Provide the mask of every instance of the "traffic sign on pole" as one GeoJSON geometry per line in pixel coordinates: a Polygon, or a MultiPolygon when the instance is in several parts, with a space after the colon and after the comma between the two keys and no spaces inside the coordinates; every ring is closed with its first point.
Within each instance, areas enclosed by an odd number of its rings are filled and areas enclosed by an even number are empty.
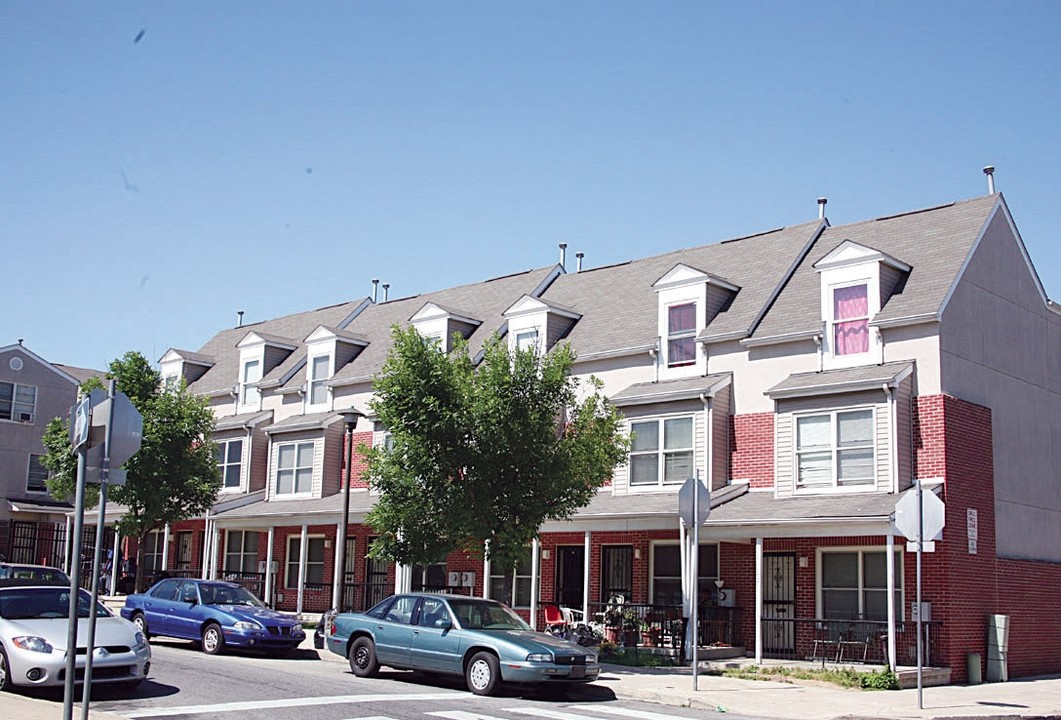
{"type": "Polygon", "coordinates": [[[679,512],[682,523],[687,527],[694,527],[703,525],[710,513],[710,493],[706,486],[697,478],[689,477],[678,492],[679,512]]]}
{"type": "Polygon", "coordinates": [[[909,540],[915,542],[919,540],[930,541],[941,539],[941,533],[945,525],[945,503],[932,491],[922,492],[922,511],[923,521],[920,525],[924,537],[919,537],[918,492],[912,491],[907,493],[895,504],[895,526],[909,540]]]}
{"type": "Polygon", "coordinates": [[[93,428],[102,428],[106,432],[108,420],[110,417],[110,442],[109,453],[110,467],[119,467],[131,458],[140,448],[142,439],[143,418],[126,394],[117,391],[113,398],[109,398],[98,406],[93,414],[93,428]],[[109,403],[113,403],[113,411],[109,408],[109,403]]]}

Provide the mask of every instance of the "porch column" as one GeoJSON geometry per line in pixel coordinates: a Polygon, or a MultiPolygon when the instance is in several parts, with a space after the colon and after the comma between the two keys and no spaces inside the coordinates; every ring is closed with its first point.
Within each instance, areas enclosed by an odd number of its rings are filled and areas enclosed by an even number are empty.
{"type": "Polygon", "coordinates": [[[690,536],[683,523],[679,521],[679,543],[681,576],[682,616],[685,621],[685,643],[686,659],[691,660],[692,652],[692,644],[695,634],[691,625],[692,589],[692,583],[690,577],[689,559],[690,555],[690,536]]]}
{"type": "Polygon", "coordinates": [[[591,560],[591,533],[587,530],[584,536],[584,572],[583,585],[584,589],[583,594],[583,622],[588,623],[590,620],[590,610],[589,606],[590,590],[591,560]]]}
{"type": "Polygon", "coordinates": [[[895,584],[894,580],[895,572],[895,539],[894,532],[889,529],[886,538],[886,565],[887,579],[886,586],[888,598],[887,609],[888,664],[890,669],[894,672],[897,664],[896,651],[896,618],[895,595],[895,584]]]}
{"type": "Polygon", "coordinates": [[[488,556],[490,544],[488,540],[484,541],[483,576],[483,586],[482,597],[488,599],[490,598],[490,593],[491,561],[488,556]]]}
{"type": "MultiPolygon", "coordinates": [[[[164,534],[162,554],[160,571],[164,571],[168,570],[168,561],[170,538],[170,525],[167,523],[164,528],[164,534]]],[[[157,551],[157,545],[156,547],[156,553],[157,551]]]]}
{"type": "Polygon", "coordinates": [[[207,580],[209,576],[208,572],[210,552],[210,545],[212,522],[210,518],[209,511],[206,512],[203,536],[203,542],[201,568],[201,579],[207,580]]]}
{"type": "Polygon", "coordinates": [[[273,525],[268,527],[266,556],[264,592],[265,596],[264,601],[269,607],[273,607],[272,597],[273,597],[273,574],[272,570],[273,560],[274,528],[273,525]]]}
{"type": "Polygon", "coordinates": [[[210,572],[209,577],[216,580],[218,576],[218,561],[219,539],[220,530],[215,521],[214,521],[212,533],[212,540],[210,550],[210,572]]]}
{"type": "Polygon", "coordinates": [[[73,543],[72,519],[68,514],[65,518],[66,528],[64,550],[65,560],[64,564],[67,575],[73,578],[74,572],[73,555],[72,551],[73,543]]]}
{"type": "Polygon", "coordinates": [[[537,630],[537,617],[539,594],[539,574],[538,569],[540,554],[540,541],[538,537],[532,539],[532,566],[530,608],[530,624],[533,629],[537,630]]]}
{"type": "Polygon", "coordinates": [[[303,604],[308,556],[308,524],[302,524],[301,529],[299,552],[298,581],[296,608],[296,613],[301,617],[303,604]]]}
{"type": "Polygon", "coordinates": [[[343,535],[343,525],[340,521],[336,527],[336,545],[334,551],[333,592],[332,601],[332,607],[342,610],[341,603],[345,578],[345,568],[339,566],[341,557],[345,557],[345,548],[343,553],[340,553],[339,544],[341,542],[345,543],[345,538],[343,535]]]}
{"type": "Polygon", "coordinates": [[[755,618],[755,663],[761,666],[763,657],[762,624],[763,589],[763,537],[756,537],[755,542],[755,604],[754,608],[755,618]]]}
{"type": "Polygon", "coordinates": [[[120,553],[120,536],[117,524],[115,524],[114,540],[113,542],[110,578],[108,587],[111,595],[115,595],[117,586],[118,572],[120,564],[119,551],[120,553]]]}

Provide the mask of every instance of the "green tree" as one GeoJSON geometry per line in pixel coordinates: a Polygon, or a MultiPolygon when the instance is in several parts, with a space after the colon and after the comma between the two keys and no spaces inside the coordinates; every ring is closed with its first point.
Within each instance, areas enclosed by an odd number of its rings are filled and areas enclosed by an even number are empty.
{"type": "MultiPolygon", "coordinates": [[[[108,499],[127,507],[118,524],[120,533],[137,538],[136,588],[142,588],[143,553],[148,534],[169,524],[204,514],[216,500],[221,481],[215,458],[215,445],[210,439],[215,419],[205,399],[189,394],[184,387],[165,388],[160,375],[140,353],[130,352],[110,363],[108,377],[115,379],[116,390],[126,394],[143,417],[142,443],[140,449],[124,466],[127,472],[127,484],[110,489],[108,499]]],[[[52,473],[47,486],[52,496],[61,499],[73,499],[76,488],[76,455],[69,444],[69,418],[56,418],[48,424],[43,440],[47,452],[42,461],[52,473]]],[[[90,485],[86,489],[86,508],[96,505],[99,497],[98,486],[90,485]]],[[[94,377],[82,385],[82,392],[102,386],[102,382],[94,377]]]]}
{"type": "Polygon", "coordinates": [[[622,431],[622,417],[604,395],[596,378],[584,384],[569,375],[576,356],[566,344],[540,358],[534,351],[509,351],[506,342],[495,336],[486,343],[481,363],[476,365],[462,340],[450,354],[439,352],[436,342],[421,336],[415,329],[394,328],[391,352],[375,384],[375,397],[369,404],[393,438],[389,447],[362,448],[369,458],[368,480],[381,494],[367,521],[380,533],[371,553],[407,564],[434,563],[456,548],[479,554],[488,540],[486,554],[500,567],[511,567],[522,555],[545,521],[566,519],[589,502],[627,454],[630,439],[622,431]]]}

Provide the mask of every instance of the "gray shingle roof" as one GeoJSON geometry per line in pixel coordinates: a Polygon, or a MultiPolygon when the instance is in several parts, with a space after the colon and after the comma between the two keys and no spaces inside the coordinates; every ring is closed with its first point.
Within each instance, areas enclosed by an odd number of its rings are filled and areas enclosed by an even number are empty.
{"type": "Polygon", "coordinates": [[[610,400],[619,407],[639,404],[672,401],[697,398],[701,394],[711,395],[730,381],[730,374],[724,373],[704,376],[656,382],[635,383],[616,393],[610,400]]]}
{"type": "Polygon", "coordinates": [[[251,426],[256,425],[272,417],[272,410],[246,413],[223,417],[218,419],[215,425],[215,431],[237,429],[246,426],[251,426]]]}
{"type": "Polygon", "coordinates": [[[792,374],[779,383],[767,390],[766,394],[772,397],[796,397],[811,394],[816,395],[841,392],[854,392],[862,390],[878,390],[885,382],[893,386],[895,381],[906,375],[913,368],[913,362],[902,361],[882,364],[824,371],[792,374]]]}

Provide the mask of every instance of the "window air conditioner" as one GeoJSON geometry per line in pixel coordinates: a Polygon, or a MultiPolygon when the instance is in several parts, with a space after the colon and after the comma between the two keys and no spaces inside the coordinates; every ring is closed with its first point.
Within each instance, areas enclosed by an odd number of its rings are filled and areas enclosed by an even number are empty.
{"type": "Polygon", "coordinates": [[[18,414],[18,420],[21,422],[32,422],[32,415],[33,414],[29,413],[22,412],[18,414]]]}

